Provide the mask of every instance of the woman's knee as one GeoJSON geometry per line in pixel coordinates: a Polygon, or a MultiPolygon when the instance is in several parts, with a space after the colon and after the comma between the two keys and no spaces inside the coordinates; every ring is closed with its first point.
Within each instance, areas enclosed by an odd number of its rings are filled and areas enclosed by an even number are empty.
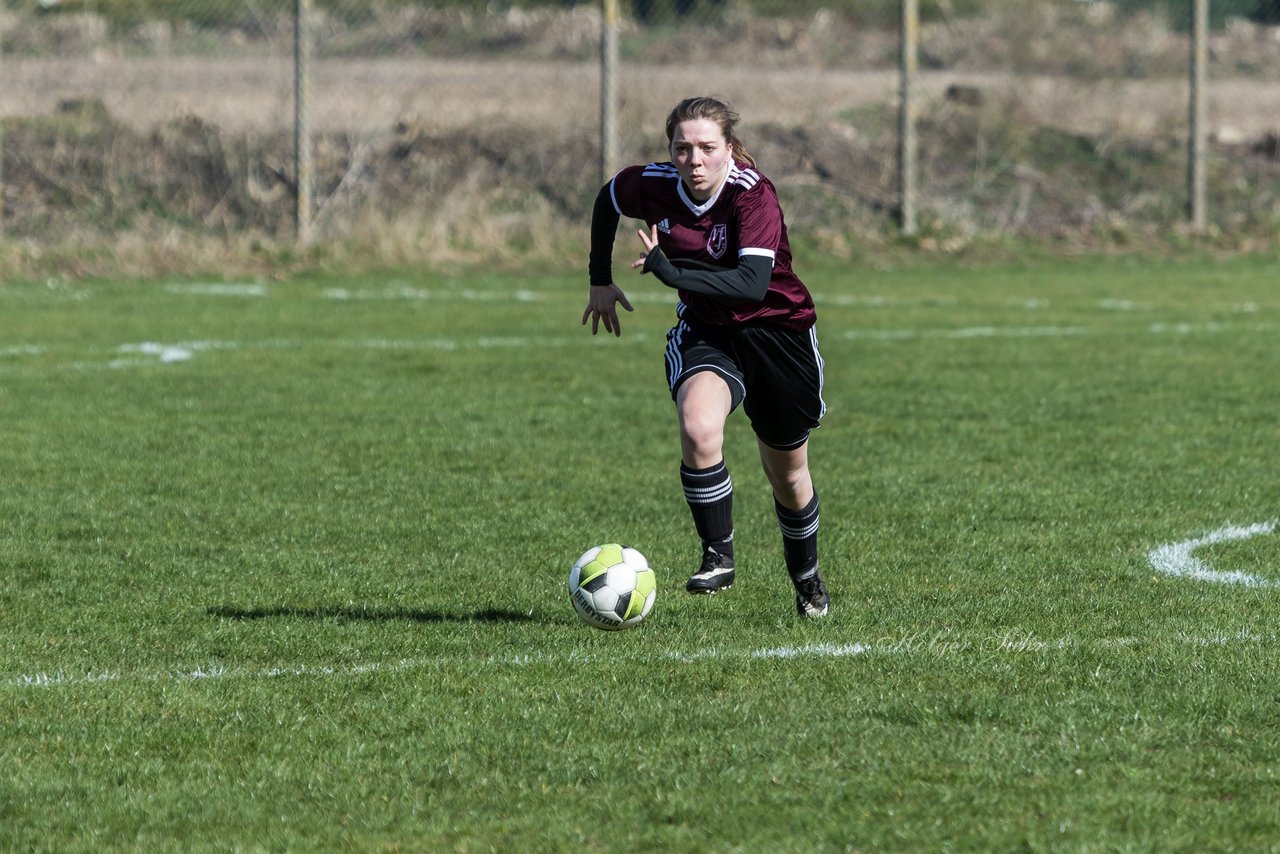
{"type": "Polygon", "coordinates": [[[694,410],[682,410],[680,422],[682,447],[686,458],[686,462],[700,468],[715,464],[722,455],[724,440],[724,419],[716,417],[713,412],[694,410]]]}
{"type": "Polygon", "coordinates": [[[813,487],[807,459],[807,445],[790,451],[779,451],[760,443],[762,465],[779,501],[793,509],[805,506],[812,497],[813,487]]]}
{"type": "Polygon", "coordinates": [[[709,465],[717,462],[722,452],[725,425],[732,403],[728,388],[724,381],[714,374],[699,374],[689,380],[681,389],[677,399],[682,444],[686,457],[692,456],[699,462],[710,460],[709,465]]]}

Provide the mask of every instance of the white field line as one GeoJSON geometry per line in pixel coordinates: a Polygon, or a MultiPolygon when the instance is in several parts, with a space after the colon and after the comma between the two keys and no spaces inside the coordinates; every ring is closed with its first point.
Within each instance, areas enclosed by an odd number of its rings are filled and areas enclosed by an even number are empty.
{"type": "Polygon", "coordinates": [[[215,296],[240,296],[263,297],[267,295],[267,287],[261,283],[172,283],[164,286],[164,290],[171,293],[192,295],[215,296]]]}
{"type": "MultiPolygon", "coordinates": [[[[1088,639],[1067,637],[1045,638],[1019,631],[984,637],[968,637],[940,632],[841,644],[823,643],[750,649],[703,648],[691,651],[668,650],[660,656],[678,665],[711,660],[749,661],[811,659],[841,659],[883,655],[923,656],[937,658],[970,655],[1010,655],[1065,652],[1076,650],[1129,650],[1149,644],[1168,644],[1201,648],[1253,644],[1275,644],[1280,636],[1258,633],[1248,628],[1202,636],[1179,634],[1169,639],[1147,639],[1132,637],[1088,639]]],[[[549,664],[580,663],[618,664],[618,654],[568,652],[483,657],[445,656],[340,665],[297,665],[253,670],[221,664],[163,671],[137,672],[109,669],[77,673],[40,671],[5,678],[1,683],[17,688],[79,687],[119,683],[193,683],[224,680],[259,680],[289,678],[322,678],[349,679],[371,674],[392,674],[436,668],[458,668],[473,671],[486,668],[516,668],[549,664]]]]}
{"type": "Polygon", "coordinates": [[[1277,519],[1246,526],[1226,525],[1202,537],[1161,545],[1148,553],[1148,559],[1154,570],[1167,575],[1208,582],[1240,585],[1248,587],[1269,588],[1280,587],[1280,582],[1241,571],[1229,570],[1225,571],[1213,569],[1202,560],[1194,556],[1194,552],[1205,547],[1227,542],[1238,541],[1272,533],[1277,525],[1277,519]]]}
{"type": "Polygon", "coordinates": [[[848,330],[842,336],[848,340],[865,340],[890,341],[924,339],[1054,338],[1059,338],[1142,332],[1155,336],[1174,335],[1217,334],[1230,331],[1271,332],[1280,327],[1274,324],[1261,324],[1229,325],[1217,322],[1193,323],[1174,323],[1154,322],[1141,329],[1051,325],[1035,326],[983,326],[952,328],[877,330],[848,330]]]}
{"type": "Polygon", "coordinates": [[[956,339],[1048,337],[1069,337],[1093,334],[1094,330],[1085,327],[1065,326],[1020,326],[1014,327],[983,326],[951,329],[858,330],[850,330],[844,333],[845,338],[851,340],[881,340],[885,341],[936,338],[956,339]]]}
{"type": "Polygon", "coordinates": [[[32,356],[39,355],[45,351],[42,347],[30,345],[20,345],[18,346],[0,347],[0,357],[9,357],[32,356]]]}
{"type": "MultiPolygon", "coordinates": [[[[402,339],[325,340],[200,341],[165,343],[152,341],[121,344],[109,349],[100,360],[80,358],[66,366],[79,370],[110,369],[177,364],[192,361],[198,353],[215,350],[298,350],[329,346],[347,349],[445,351],[462,351],[468,349],[546,349],[576,346],[593,338],[587,329],[580,334],[553,336],[485,336],[469,339],[436,338],[402,339]]],[[[33,357],[50,353],[47,348],[31,345],[0,348],[0,358],[4,358],[6,367],[20,364],[22,357],[33,357]]],[[[629,343],[646,343],[652,338],[643,332],[628,332],[620,339],[629,343]]],[[[602,332],[594,338],[601,342],[615,337],[602,332]]],[[[610,340],[610,345],[615,346],[621,342],[610,340]]]]}
{"type": "MultiPolygon", "coordinates": [[[[173,343],[149,342],[127,343],[116,346],[113,351],[120,355],[100,361],[81,359],[70,366],[81,369],[133,367],[160,364],[174,364],[191,361],[198,352],[210,350],[259,349],[303,349],[311,347],[334,346],[357,349],[432,350],[557,348],[575,346],[590,340],[603,341],[615,337],[603,332],[595,336],[584,329],[575,334],[544,336],[482,336],[475,338],[448,338],[340,340],[334,341],[294,340],[177,342],[173,343]]],[[[1044,326],[985,326],[942,329],[846,330],[842,337],[847,340],[896,341],[925,339],[1061,338],[1113,334],[1131,334],[1136,330],[1108,329],[1093,327],[1048,325],[1044,326]]],[[[1142,331],[1154,335],[1189,335],[1199,333],[1218,333],[1240,329],[1218,323],[1188,324],[1152,323],[1142,331]]],[[[38,344],[0,348],[0,355],[11,365],[25,357],[45,355],[50,351],[38,344]]],[[[645,333],[625,332],[621,340],[638,344],[650,339],[645,333]]],[[[1243,331],[1262,332],[1276,331],[1280,326],[1251,323],[1243,331]]]]}
{"type": "MultiPolygon", "coordinates": [[[[368,289],[328,288],[321,293],[325,299],[336,301],[376,302],[399,301],[419,302],[424,301],[489,303],[500,302],[551,302],[580,300],[585,308],[587,290],[572,293],[564,291],[537,291],[522,289],[511,292],[448,288],[434,289],[416,287],[406,283],[393,283],[385,287],[368,289]]],[[[627,299],[634,305],[666,305],[674,310],[678,297],[671,291],[643,291],[627,292],[627,299]]],[[[878,297],[869,302],[862,299],[847,305],[882,305],[878,297]]]]}
{"type": "MultiPolygon", "coordinates": [[[[403,280],[395,280],[373,287],[349,288],[336,287],[324,289],[320,294],[326,300],[379,302],[396,301],[423,301],[487,303],[504,302],[585,301],[585,287],[569,290],[561,288],[545,289],[488,290],[456,287],[424,288],[403,280]]],[[[920,305],[935,307],[960,305],[961,301],[953,297],[934,296],[910,298],[872,294],[829,293],[813,291],[815,303],[820,306],[881,308],[920,305]]],[[[163,285],[164,290],[172,294],[220,297],[265,297],[274,295],[272,290],[263,282],[174,282],[163,285]]],[[[634,305],[655,304],[674,307],[677,297],[670,290],[634,285],[626,286],[628,300],[634,305]]],[[[34,297],[50,291],[80,299],[93,298],[91,291],[71,290],[65,285],[51,281],[45,288],[13,288],[0,285],[0,296],[34,297]]],[[[1156,305],[1120,298],[1106,298],[1093,303],[1099,309],[1117,312],[1149,312],[1158,309],[1156,305]]],[[[1010,298],[1005,304],[1033,311],[1049,308],[1053,302],[1042,297],[1010,298]]],[[[1209,312],[1226,311],[1237,314],[1257,314],[1261,309],[1258,303],[1246,302],[1208,308],[1209,312]]]]}
{"type": "MultiPolygon", "coordinates": [[[[115,351],[122,355],[106,362],[105,366],[109,368],[119,368],[158,363],[163,364],[171,364],[190,361],[196,353],[211,350],[220,350],[235,349],[239,346],[233,342],[217,341],[195,341],[172,344],[166,344],[155,342],[144,342],[119,345],[115,351]]],[[[80,362],[78,367],[92,367],[96,364],[80,362]]]]}
{"type": "Polygon", "coordinates": [[[453,301],[476,302],[532,302],[544,299],[543,295],[535,291],[517,290],[513,292],[499,291],[481,291],[470,289],[452,289],[434,290],[415,287],[405,283],[396,283],[380,289],[363,289],[329,288],[322,292],[326,299],[338,301],[453,301]]]}

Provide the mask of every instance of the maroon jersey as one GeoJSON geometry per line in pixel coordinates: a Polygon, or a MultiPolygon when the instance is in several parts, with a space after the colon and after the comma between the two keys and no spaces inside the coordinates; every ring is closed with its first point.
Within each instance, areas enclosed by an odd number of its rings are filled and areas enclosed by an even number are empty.
{"type": "Polygon", "coordinates": [[[673,162],[626,167],[610,180],[609,191],[617,213],[658,226],[660,248],[674,264],[687,260],[725,269],[736,268],[741,256],[758,255],[771,258],[773,265],[768,289],[762,301],[727,300],[679,290],[683,317],[713,325],[764,323],[802,331],[813,326],[816,318],[813,300],[805,285],[793,272],[786,226],[773,184],[755,168],[734,161],[718,194],[702,204],[688,195],[673,162]]]}

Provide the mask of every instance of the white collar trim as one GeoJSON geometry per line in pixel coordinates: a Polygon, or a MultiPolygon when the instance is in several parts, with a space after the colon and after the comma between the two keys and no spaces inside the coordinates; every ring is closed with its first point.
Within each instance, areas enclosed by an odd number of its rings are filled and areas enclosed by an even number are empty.
{"type": "Polygon", "coordinates": [[[722,183],[714,195],[706,201],[700,203],[689,196],[682,179],[678,178],[677,183],[678,194],[681,199],[694,215],[701,216],[715,204],[727,185],[733,181],[739,171],[736,162],[731,164],[722,183]]]}

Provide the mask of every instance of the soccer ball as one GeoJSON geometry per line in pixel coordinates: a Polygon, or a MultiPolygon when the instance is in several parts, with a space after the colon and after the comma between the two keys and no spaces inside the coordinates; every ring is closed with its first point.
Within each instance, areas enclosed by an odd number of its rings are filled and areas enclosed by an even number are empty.
{"type": "Polygon", "coordinates": [[[656,578],[645,557],[635,549],[617,544],[607,544],[591,548],[579,558],[570,571],[568,585],[571,601],[579,617],[590,626],[610,631],[629,628],[641,622],[651,610],[656,596],[656,578]]]}

